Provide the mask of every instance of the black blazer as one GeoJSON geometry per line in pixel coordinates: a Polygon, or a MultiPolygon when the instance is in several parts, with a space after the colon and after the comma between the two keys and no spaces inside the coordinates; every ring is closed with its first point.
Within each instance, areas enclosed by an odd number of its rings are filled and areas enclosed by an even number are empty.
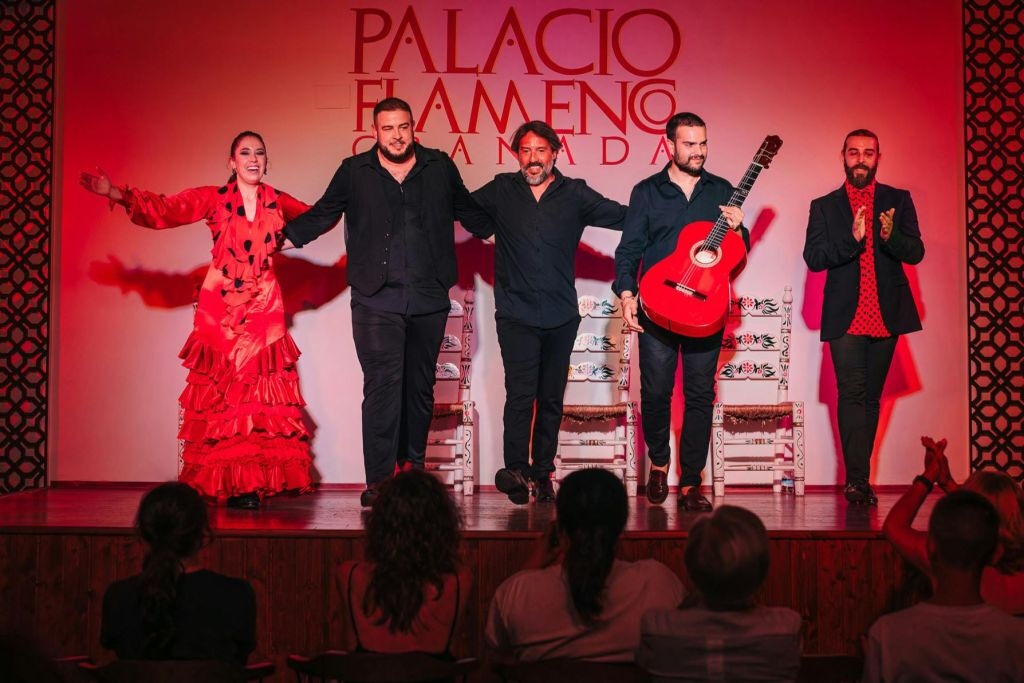
{"type": "MultiPolygon", "coordinates": [[[[383,287],[387,278],[387,250],[393,235],[389,227],[395,208],[387,197],[384,184],[396,182],[381,165],[375,144],[370,150],[344,159],[321,199],[308,211],[290,222],[282,230],[296,247],[300,247],[329,230],[344,213],[346,217],[345,230],[348,282],[363,296],[371,296],[383,287]]],[[[416,163],[402,184],[421,183],[419,218],[425,244],[429,245],[429,259],[435,266],[438,280],[446,290],[456,283],[458,275],[454,244],[454,222],[457,218],[469,229],[484,228],[490,219],[468,192],[455,165],[444,152],[415,144],[416,163]]]]}
{"type": "MultiPolygon", "coordinates": [[[[853,319],[858,304],[860,277],[860,255],[864,251],[866,239],[859,242],[852,235],[853,215],[844,186],[811,202],[803,256],[809,270],[816,272],[828,269],[824,292],[821,331],[822,341],[838,338],[846,333],[853,319]]],[[[895,335],[921,330],[921,322],[903,267],[904,263],[915,265],[923,259],[924,247],[920,234],[916,212],[909,192],[878,183],[875,190],[872,227],[876,277],[881,314],[887,329],[895,335]],[[881,240],[879,214],[895,207],[893,230],[888,241],[881,240]]]]}

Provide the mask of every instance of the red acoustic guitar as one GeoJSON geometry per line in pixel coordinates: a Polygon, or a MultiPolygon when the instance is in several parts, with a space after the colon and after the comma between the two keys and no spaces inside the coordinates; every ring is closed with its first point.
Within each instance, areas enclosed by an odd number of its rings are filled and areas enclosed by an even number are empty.
{"type": "MultiPolygon", "coordinates": [[[[646,271],[639,284],[639,301],[647,317],[659,326],[683,335],[697,337],[710,335],[723,328],[729,309],[731,294],[731,282],[746,265],[746,251],[742,238],[729,228],[724,216],[720,214],[716,221],[698,221],[686,225],[680,233],[675,251],[646,271]]],[[[763,142],[753,160],[728,202],[730,206],[741,207],[761,170],[768,167],[783,143],[779,136],[767,136],[763,142]]]]}

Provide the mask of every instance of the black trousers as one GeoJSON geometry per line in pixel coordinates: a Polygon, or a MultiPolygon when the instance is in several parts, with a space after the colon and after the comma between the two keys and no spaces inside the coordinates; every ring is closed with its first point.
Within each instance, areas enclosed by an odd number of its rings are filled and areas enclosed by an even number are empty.
{"type": "Polygon", "coordinates": [[[392,477],[396,462],[408,461],[416,466],[423,466],[433,407],[436,364],[448,314],[448,309],[422,315],[408,315],[381,311],[355,302],[352,308],[353,333],[357,355],[363,372],[362,430],[364,463],[367,483],[376,483],[392,477]]]}
{"type": "Polygon", "coordinates": [[[503,417],[504,426],[503,441],[505,467],[521,471],[524,475],[536,479],[548,478],[553,470],[569,363],[579,324],[578,317],[556,328],[545,329],[498,317],[496,325],[504,368],[506,396],[503,417]],[[534,459],[530,467],[530,452],[534,459]],[[531,445],[531,421],[532,425],[532,450],[531,445]]]}
{"type": "Polygon", "coordinates": [[[868,480],[870,472],[870,459],[874,446],[879,416],[881,395],[897,342],[898,336],[880,338],[846,334],[828,342],[837,382],[838,396],[837,410],[838,426],[846,473],[846,482],[868,480]]]}
{"type": "Polygon", "coordinates": [[[702,472],[706,463],[710,440],[717,365],[724,331],[705,337],[696,338],[679,335],[658,326],[640,312],[640,323],[646,332],[638,334],[641,389],[641,421],[649,457],[654,465],[661,466],[669,464],[670,456],[669,442],[672,398],[679,355],[682,354],[684,411],[679,447],[680,461],[680,487],[700,486],[702,472]]]}

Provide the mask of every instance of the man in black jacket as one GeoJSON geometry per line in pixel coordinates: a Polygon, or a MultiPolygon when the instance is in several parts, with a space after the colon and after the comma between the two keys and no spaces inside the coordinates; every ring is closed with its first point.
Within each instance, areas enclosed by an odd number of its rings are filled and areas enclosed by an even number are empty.
{"type": "Polygon", "coordinates": [[[530,121],[517,128],[511,143],[520,164],[521,172],[501,173],[472,195],[494,219],[493,225],[477,235],[484,238],[496,232],[495,278],[496,322],[504,369],[506,394],[503,443],[504,467],[496,473],[496,486],[516,504],[527,503],[530,479],[538,502],[555,500],[551,481],[569,362],[580,320],[575,283],[575,255],[585,227],[591,225],[621,230],[626,207],[597,193],[582,180],[564,177],[554,166],[562,145],[556,133],[542,121],[530,121]]]}
{"type": "Polygon", "coordinates": [[[645,487],[648,500],[656,505],[665,501],[668,491],[670,417],[676,370],[681,356],[685,407],[679,447],[680,466],[680,492],[676,506],[687,511],[710,511],[713,505],[700,493],[701,474],[706,463],[711,433],[717,364],[724,331],[704,337],[688,337],[657,326],[639,309],[636,296],[642,273],[675,251],[681,231],[695,221],[714,221],[722,213],[730,228],[739,232],[749,250],[749,232],[742,226],[743,212],[739,207],[727,205],[734,191],[729,181],[708,172],[704,167],[708,151],[706,124],[698,115],[686,111],[672,116],[666,124],[666,134],[673,159],[658,173],[641,181],[632,190],[622,239],[615,253],[616,279],[612,288],[622,299],[624,322],[640,334],[638,343],[641,378],[641,420],[652,468],[645,487]]]}
{"type": "Polygon", "coordinates": [[[828,270],[824,293],[821,332],[821,341],[828,341],[837,381],[838,395],[838,424],[846,472],[845,498],[852,503],[875,505],[878,501],[869,483],[870,461],[877,429],[881,394],[899,335],[921,330],[921,323],[902,264],[919,264],[925,253],[910,192],[875,182],[880,153],[877,135],[866,129],[856,129],[847,135],[841,153],[847,180],[842,187],[811,202],[803,256],[811,271],[828,270]]]}
{"type": "Polygon", "coordinates": [[[422,147],[413,140],[414,127],[410,105],[396,97],[380,101],[373,110],[373,130],[378,141],[369,151],[344,159],[321,199],[306,213],[284,226],[285,243],[300,247],[329,230],[344,213],[349,283],[352,289],[352,317],[355,346],[363,373],[362,434],[367,487],[360,499],[368,507],[376,497],[378,484],[392,476],[395,466],[423,467],[432,412],[435,367],[450,305],[448,291],[458,278],[454,244],[454,220],[482,229],[489,219],[469,194],[453,161],[441,151],[422,147]]]}

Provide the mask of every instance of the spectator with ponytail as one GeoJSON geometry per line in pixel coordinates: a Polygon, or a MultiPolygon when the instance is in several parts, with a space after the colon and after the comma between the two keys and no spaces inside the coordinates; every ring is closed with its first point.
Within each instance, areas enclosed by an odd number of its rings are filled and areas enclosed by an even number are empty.
{"type": "Polygon", "coordinates": [[[249,582],[200,569],[196,555],[211,539],[206,507],[199,493],[184,483],[169,482],[156,487],[144,496],[138,509],[136,524],[139,534],[147,547],[142,574],[112,584],[104,594],[100,643],[106,648],[114,650],[120,659],[186,659],[221,660],[244,665],[248,656],[255,649],[255,595],[249,582]]]}
{"type": "Polygon", "coordinates": [[[585,469],[574,472],[564,479],[556,497],[557,521],[541,540],[526,568],[500,584],[492,601],[486,629],[486,643],[499,657],[521,662],[548,659],[581,659],[606,662],[632,662],[639,641],[641,616],[649,607],[675,607],[685,595],[680,581],[668,567],[652,559],[629,562],[616,559],[615,550],[628,516],[628,500],[624,486],[614,474],[602,469],[585,469]]]}

